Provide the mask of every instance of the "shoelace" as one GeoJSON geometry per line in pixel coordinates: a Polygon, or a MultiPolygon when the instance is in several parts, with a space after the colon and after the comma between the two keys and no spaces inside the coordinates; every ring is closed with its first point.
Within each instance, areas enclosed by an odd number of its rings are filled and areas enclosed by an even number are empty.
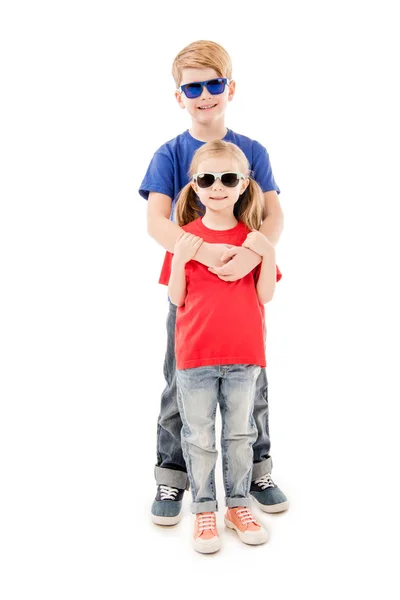
{"type": "Polygon", "coordinates": [[[175,488],[163,485],[160,485],[160,492],[161,500],[175,500],[179,490],[175,488]]]}
{"type": "Polygon", "coordinates": [[[254,523],[257,525],[259,525],[257,521],[255,519],[251,512],[248,508],[243,508],[241,509],[236,511],[236,513],[240,519],[243,525],[244,525],[248,523],[254,523]]]}
{"type": "Polygon", "coordinates": [[[267,473],[267,474],[258,479],[255,480],[256,485],[257,484],[264,490],[269,487],[274,487],[275,485],[271,477],[271,473],[267,473]]]}
{"type": "Polygon", "coordinates": [[[200,534],[204,531],[211,530],[212,530],[216,528],[215,514],[213,513],[210,513],[206,514],[198,514],[199,535],[200,534]]]}

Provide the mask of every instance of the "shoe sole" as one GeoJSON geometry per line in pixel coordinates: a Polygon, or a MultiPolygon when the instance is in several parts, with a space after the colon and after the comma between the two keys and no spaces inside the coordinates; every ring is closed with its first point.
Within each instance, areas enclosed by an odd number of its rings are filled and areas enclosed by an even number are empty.
{"type": "Polygon", "coordinates": [[[202,542],[193,540],[193,547],[197,552],[206,554],[213,553],[217,552],[220,548],[220,541],[218,537],[216,540],[204,541],[202,542]]]}
{"type": "Polygon", "coordinates": [[[225,517],[224,520],[225,524],[230,530],[234,530],[238,535],[241,541],[249,545],[259,545],[264,543],[268,541],[268,535],[265,529],[264,529],[259,533],[254,534],[254,532],[247,532],[248,535],[242,532],[230,521],[225,517]]]}
{"type": "Polygon", "coordinates": [[[173,517],[165,517],[154,515],[152,513],[151,517],[154,524],[166,526],[171,526],[175,525],[179,522],[181,518],[181,514],[179,514],[173,517]]]}
{"type": "Polygon", "coordinates": [[[253,499],[257,504],[262,511],[272,514],[286,511],[289,507],[289,501],[286,501],[278,504],[272,505],[267,505],[263,504],[257,500],[258,499],[253,496],[252,497],[253,499]]]}

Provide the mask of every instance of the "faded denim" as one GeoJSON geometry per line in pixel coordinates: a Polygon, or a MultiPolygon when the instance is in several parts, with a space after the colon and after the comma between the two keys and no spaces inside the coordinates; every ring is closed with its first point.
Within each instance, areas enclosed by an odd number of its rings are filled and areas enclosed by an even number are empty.
{"type": "Polygon", "coordinates": [[[219,403],[222,423],[221,442],[225,503],[227,507],[250,506],[251,502],[249,493],[251,482],[253,455],[253,445],[257,437],[257,430],[253,416],[254,399],[256,388],[256,382],[261,367],[253,365],[220,365],[177,370],[177,400],[183,424],[181,435],[183,453],[187,467],[193,501],[191,507],[192,514],[218,510],[215,483],[215,467],[218,454],[215,444],[215,423],[217,407],[219,403]]]}
{"type": "MultiPolygon", "coordinates": [[[[164,374],[166,385],[161,397],[161,407],[157,427],[157,463],[155,467],[155,476],[157,484],[162,484],[183,489],[188,488],[189,483],[187,475],[186,466],[181,446],[181,432],[182,426],[177,401],[175,350],[175,328],[177,307],[169,302],[169,310],[167,318],[167,347],[164,364],[164,374]]],[[[254,406],[254,418],[257,429],[257,438],[253,446],[253,468],[252,481],[272,471],[272,460],[269,454],[270,450],[270,443],[268,417],[268,383],[265,369],[261,368],[260,373],[257,379],[254,406]]]]}

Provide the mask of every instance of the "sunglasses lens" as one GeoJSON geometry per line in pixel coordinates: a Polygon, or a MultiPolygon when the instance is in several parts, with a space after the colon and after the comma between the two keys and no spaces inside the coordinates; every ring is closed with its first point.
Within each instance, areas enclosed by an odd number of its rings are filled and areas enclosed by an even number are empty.
{"type": "Polygon", "coordinates": [[[224,173],[221,178],[221,181],[224,186],[232,188],[237,186],[239,182],[239,178],[236,173],[224,173]]]}
{"type": "Polygon", "coordinates": [[[214,95],[220,94],[224,92],[225,86],[225,80],[220,78],[219,79],[209,80],[206,85],[207,88],[209,92],[210,93],[214,95]]]}
{"type": "Polygon", "coordinates": [[[193,83],[182,86],[182,88],[186,96],[186,97],[191,99],[196,98],[200,96],[202,92],[202,85],[199,83],[193,83]]]}
{"type": "Polygon", "coordinates": [[[227,82],[226,78],[216,78],[218,79],[213,79],[206,82],[196,82],[184,84],[181,88],[187,98],[193,99],[201,96],[203,89],[203,84],[205,84],[209,93],[215,95],[223,93],[227,82]]]}
{"type": "Polygon", "coordinates": [[[196,180],[199,187],[202,188],[207,188],[213,185],[215,179],[213,175],[209,173],[206,173],[198,175],[196,180]]]}

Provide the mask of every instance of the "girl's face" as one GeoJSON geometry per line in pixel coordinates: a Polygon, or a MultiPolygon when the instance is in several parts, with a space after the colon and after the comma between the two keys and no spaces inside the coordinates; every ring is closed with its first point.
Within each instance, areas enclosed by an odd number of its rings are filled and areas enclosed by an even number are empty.
{"type": "MultiPolygon", "coordinates": [[[[216,212],[228,211],[233,213],[233,208],[239,197],[245,190],[249,183],[248,177],[245,179],[241,179],[236,187],[230,187],[224,186],[220,179],[215,179],[213,184],[207,188],[202,188],[198,186],[196,182],[192,182],[192,186],[200,201],[206,208],[216,212]]],[[[197,173],[204,173],[243,172],[236,160],[229,156],[223,156],[213,157],[201,161],[198,166],[197,173]]]]}

